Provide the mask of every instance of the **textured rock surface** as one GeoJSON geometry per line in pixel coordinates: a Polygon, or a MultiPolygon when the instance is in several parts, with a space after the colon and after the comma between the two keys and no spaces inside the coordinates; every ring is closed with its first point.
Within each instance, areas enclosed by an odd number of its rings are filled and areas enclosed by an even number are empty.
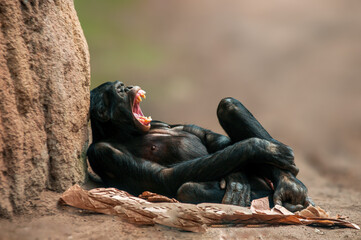
{"type": "Polygon", "coordinates": [[[45,189],[61,191],[77,182],[84,181],[84,151],[88,142],[87,119],[89,96],[90,72],[88,47],[71,0],[58,1],[48,1],[28,0],[16,1],[0,0],[0,142],[0,216],[10,216],[14,213],[22,213],[31,203],[31,199],[37,198],[40,193],[45,189]]]}

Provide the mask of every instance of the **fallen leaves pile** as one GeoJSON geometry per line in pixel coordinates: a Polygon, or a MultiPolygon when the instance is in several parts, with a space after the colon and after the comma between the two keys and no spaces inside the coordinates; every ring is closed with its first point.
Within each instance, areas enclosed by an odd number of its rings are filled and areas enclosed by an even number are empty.
{"type": "Polygon", "coordinates": [[[361,229],[357,225],[347,221],[343,218],[339,216],[331,217],[325,211],[318,207],[314,207],[310,206],[300,212],[293,213],[281,206],[277,205],[274,208],[270,209],[267,198],[258,199],[253,201],[250,208],[231,205],[208,203],[204,203],[196,205],[192,204],[180,203],[177,200],[168,198],[164,196],[149,192],[145,192],[137,198],[124,191],[113,188],[98,188],[87,191],[82,189],[79,185],[75,185],[64,192],[59,201],[61,204],[68,205],[78,208],[106,214],[117,215],[129,222],[140,225],[150,225],[159,224],[183,230],[195,232],[205,232],[208,227],[234,226],[241,225],[249,226],[290,224],[295,225],[310,225],[328,227],[347,227],[357,229],[361,229]]]}

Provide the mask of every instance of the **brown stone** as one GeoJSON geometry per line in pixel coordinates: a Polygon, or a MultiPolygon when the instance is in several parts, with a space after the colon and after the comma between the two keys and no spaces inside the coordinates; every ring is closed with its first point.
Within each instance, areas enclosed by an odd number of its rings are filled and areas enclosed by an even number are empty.
{"type": "Polygon", "coordinates": [[[23,213],[30,204],[32,199],[36,198],[45,188],[61,192],[75,183],[82,182],[85,176],[84,172],[85,166],[84,155],[88,142],[87,124],[89,101],[90,71],[88,46],[85,40],[72,0],[52,1],[28,0],[18,1],[0,0],[0,143],[0,216],[10,216],[15,213],[23,213]]]}

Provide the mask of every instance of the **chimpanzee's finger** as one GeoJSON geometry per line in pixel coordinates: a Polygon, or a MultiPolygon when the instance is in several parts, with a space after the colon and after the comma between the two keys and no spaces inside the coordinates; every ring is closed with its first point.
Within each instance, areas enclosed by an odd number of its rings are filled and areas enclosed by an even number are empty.
{"type": "Polygon", "coordinates": [[[223,204],[230,204],[231,202],[232,196],[232,192],[228,191],[228,189],[227,189],[223,198],[222,201],[223,204]]]}
{"type": "Polygon", "coordinates": [[[315,204],[312,199],[308,196],[307,196],[305,200],[304,208],[305,206],[305,208],[309,206],[309,205],[314,206],[315,206],[315,204]]]}
{"type": "Polygon", "coordinates": [[[275,161],[270,161],[266,162],[266,163],[274,166],[283,170],[289,171],[291,173],[296,177],[299,171],[299,170],[294,164],[290,164],[285,161],[282,159],[278,159],[275,161]]]}
{"type": "Polygon", "coordinates": [[[239,203],[236,205],[243,206],[249,206],[250,204],[250,185],[248,184],[244,184],[243,187],[243,191],[241,192],[240,199],[239,203]]]}
{"type": "Polygon", "coordinates": [[[283,206],[282,202],[283,196],[282,192],[278,190],[279,191],[275,190],[277,191],[275,192],[273,197],[274,205],[278,205],[283,206]]]}
{"type": "Polygon", "coordinates": [[[304,206],[300,204],[295,205],[285,202],[283,205],[286,209],[292,212],[300,211],[300,210],[304,209],[304,206]]]}
{"type": "Polygon", "coordinates": [[[237,182],[235,185],[235,187],[232,192],[232,205],[238,205],[242,196],[241,197],[243,190],[243,184],[237,182]]]}
{"type": "Polygon", "coordinates": [[[237,182],[233,181],[233,179],[229,178],[226,184],[226,192],[222,200],[222,203],[229,204],[233,204],[234,192],[235,191],[237,182]]]}

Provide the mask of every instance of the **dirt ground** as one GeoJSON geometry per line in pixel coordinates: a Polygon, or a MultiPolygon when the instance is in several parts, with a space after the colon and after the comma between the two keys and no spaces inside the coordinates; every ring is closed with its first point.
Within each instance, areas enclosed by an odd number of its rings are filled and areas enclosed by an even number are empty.
{"type": "MultiPolygon", "coordinates": [[[[293,147],[295,151],[296,163],[300,169],[299,179],[305,183],[314,202],[333,215],[339,214],[348,217],[349,221],[361,225],[361,66],[361,28],[360,1],[305,1],[293,2],[278,0],[257,4],[250,1],[224,1],[220,4],[215,1],[156,1],[127,5],[120,8],[99,5],[98,1],[78,0],[76,6],[91,51],[92,77],[93,87],[102,81],[122,79],[127,83],[139,85],[147,91],[147,100],[141,105],[145,114],[170,123],[194,123],[221,133],[215,114],[217,104],[222,97],[232,96],[242,101],[265,127],[273,137],[293,147]],[[115,40],[119,32],[129,40],[120,44],[115,40]],[[90,27],[92,21],[106,27],[90,27]],[[149,59],[135,51],[132,47],[140,49],[149,59]],[[96,33],[96,29],[109,32],[96,33]]],[[[111,216],[91,213],[67,207],[58,207],[56,203],[61,193],[43,192],[36,201],[29,202],[30,213],[8,220],[0,219],[0,239],[231,239],[361,239],[361,231],[350,229],[329,229],[301,226],[284,226],[251,228],[239,227],[210,229],[204,234],[184,232],[161,226],[149,227],[138,227],[111,216]]]]}

